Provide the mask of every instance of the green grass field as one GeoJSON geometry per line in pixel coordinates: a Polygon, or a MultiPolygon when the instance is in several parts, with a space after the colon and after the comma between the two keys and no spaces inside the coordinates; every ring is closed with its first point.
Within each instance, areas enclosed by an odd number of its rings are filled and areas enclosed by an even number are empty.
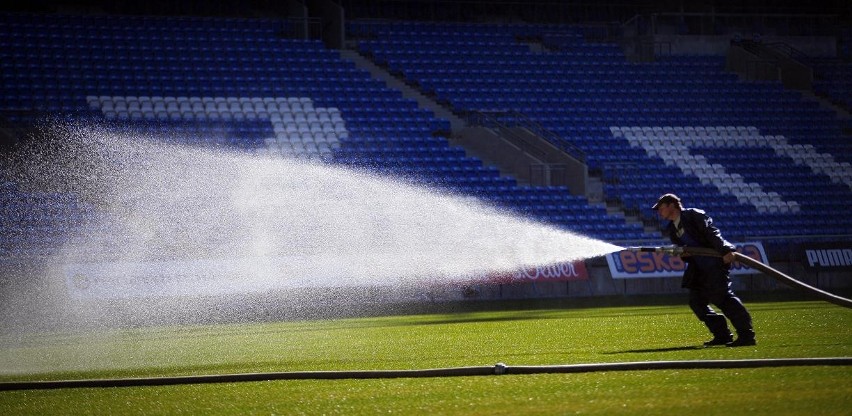
{"type": "MultiPolygon", "coordinates": [[[[554,308],[532,303],[501,310],[288,322],[101,330],[93,334],[56,333],[20,336],[3,335],[0,345],[0,381],[41,380],[323,370],[417,369],[460,366],[576,364],[580,363],[682,360],[815,357],[848,357],[852,351],[852,311],[822,302],[748,302],[758,333],[758,346],[741,348],[697,348],[709,336],[685,305],[630,306],[590,308],[554,308]]],[[[169,386],[8,391],[0,392],[0,414],[380,414],[687,414],[827,414],[848,415],[852,406],[852,366],[816,366],[749,369],[623,371],[590,373],[394,379],[273,381],[169,386]]]]}

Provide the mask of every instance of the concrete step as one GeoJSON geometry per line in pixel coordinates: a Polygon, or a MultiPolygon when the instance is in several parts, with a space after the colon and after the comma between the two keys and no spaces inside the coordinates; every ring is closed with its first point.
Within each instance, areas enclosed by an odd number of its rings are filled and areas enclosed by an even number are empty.
{"type": "Polygon", "coordinates": [[[657,234],[662,235],[661,233],[661,229],[657,227],[649,227],[645,226],[643,230],[646,234],[657,234]]]}
{"type": "Polygon", "coordinates": [[[606,205],[606,210],[608,215],[623,218],[627,221],[627,217],[623,210],[620,207],[611,205],[606,205]]]}
{"type": "MultiPolygon", "coordinates": [[[[390,88],[400,91],[403,97],[415,100],[420,108],[430,110],[437,118],[449,121],[451,128],[451,135],[447,138],[452,144],[461,146],[457,140],[461,133],[467,126],[467,122],[454,114],[450,110],[406,83],[369,59],[356,51],[357,43],[350,42],[346,45],[351,49],[339,50],[341,57],[354,63],[358,68],[368,71],[374,79],[382,81],[390,88]]],[[[465,151],[467,156],[481,159],[485,165],[496,167],[504,177],[510,170],[496,164],[492,161],[478,153],[466,148],[465,151]]],[[[519,181],[519,186],[529,186],[529,184],[519,181]]]]}
{"type": "Polygon", "coordinates": [[[599,177],[589,176],[587,180],[586,197],[591,204],[595,203],[597,204],[601,204],[600,206],[606,207],[603,194],[603,182],[599,177]]]}

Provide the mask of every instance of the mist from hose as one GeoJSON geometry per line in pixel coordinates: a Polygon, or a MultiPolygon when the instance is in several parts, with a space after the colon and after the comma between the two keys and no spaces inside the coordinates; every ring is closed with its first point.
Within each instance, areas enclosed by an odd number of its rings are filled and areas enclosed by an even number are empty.
{"type": "MultiPolygon", "coordinates": [[[[341,288],[381,289],[379,297],[403,293],[414,297],[435,286],[529,266],[568,262],[602,255],[622,248],[505,212],[468,197],[457,196],[360,171],[307,161],[264,156],[233,150],[202,148],[170,144],[171,139],[98,126],[63,123],[44,126],[39,140],[33,140],[3,166],[4,173],[23,189],[77,195],[86,214],[60,237],[65,242],[57,256],[43,260],[44,282],[55,293],[36,303],[47,306],[63,297],[100,300],[121,299],[122,307],[140,308],[131,312],[139,317],[152,298],[242,296],[246,294],[287,293],[289,310],[328,302],[331,308],[340,299],[325,299],[341,288]]],[[[175,302],[165,308],[198,309],[205,302],[175,302]]],[[[34,287],[21,290],[26,301],[46,297],[34,287]]]]}

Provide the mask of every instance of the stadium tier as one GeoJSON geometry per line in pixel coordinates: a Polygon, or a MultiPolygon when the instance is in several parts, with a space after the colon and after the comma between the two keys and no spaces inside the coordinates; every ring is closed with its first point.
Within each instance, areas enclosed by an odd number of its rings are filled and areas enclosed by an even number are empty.
{"type": "MultiPolygon", "coordinates": [[[[725,70],[722,56],[665,57],[653,63],[630,63],[617,45],[587,42],[579,29],[563,25],[352,22],[346,28],[359,42],[359,51],[460,113],[482,110],[518,110],[587,153],[589,169],[603,175],[605,197],[651,221],[649,206],[660,193],[677,191],[687,203],[710,210],[731,239],[852,234],[852,219],[845,215],[852,203],[852,152],[832,114],[775,82],[744,82],[725,70]],[[530,49],[529,38],[542,45],[541,50],[530,49]]],[[[4,14],[0,16],[0,66],[2,70],[2,115],[13,124],[24,124],[55,115],[124,125],[184,143],[235,147],[272,156],[303,157],[366,168],[477,197],[534,218],[610,242],[659,241],[659,236],[561,187],[526,187],[454,146],[437,132],[450,131],[449,125],[316,40],[288,39],[286,22],[272,19],[4,14]]],[[[21,241],[50,241],[49,225],[68,216],[65,208],[50,208],[22,223],[3,211],[4,227],[15,227],[21,241]]],[[[2,186],[4,200],[28,200],[14,182],[2,186]]],[[[36,198],[39,204],[61,206],[74,197],[50,195],[36,198]]],[[[3,239],[4,254],[21,246],[16,239],[3,239]]]]}
{"type": "Polygon", "coordinates": [[[34,15],[3,15],[3,114],[14,122],[25,123],[46,115],[61,115],[126,124],[171,140],[240,147],[261,153],[299,157],[313,157],[349,165],[354,165],[479,197],[542,220],[610,240],[649,238],[638,225],[629,225],[562,187],[519,187],[513,177],[504,176],[433,133],[449,130],[448,123],[417,107],[416,103],[404,98],[317,41],[281,38],[282,23],[271,20],[34,15]]]}
{"type": "Polygon", "coordinates": [[[579,27],[556,25],[419,23],[351,22],[350,30],[361,37],[360,50],[449,104],[459,113],[477,110],[506,109],[522,112],[586,152],[590,169],[603,173],[606,197],[647,218],[654,218],[647,201],[667,191],[679,193],[687,204],[708,209],[732,239],[787,237],[786,242],[813,239],[820,235],[850,234],[852,223],[846,214],[852,203],[852,145],[842,136],[841,123],[833,113],[774,82],[745,82],[726,70],[724,56],[667,56],[650,63],[631,63],[616,44],[586,42],[579,27]],[[540,48],[530,47],[531,38],[540,48]]]}
{"type": "Polygon", "coordinates": [[[832,60],[828,62],[814,59],[811,63],[815,73],[814,88],[815,93],[821,94],[847,108],[852,108],[852,64],[842,61],[832,60]]]}

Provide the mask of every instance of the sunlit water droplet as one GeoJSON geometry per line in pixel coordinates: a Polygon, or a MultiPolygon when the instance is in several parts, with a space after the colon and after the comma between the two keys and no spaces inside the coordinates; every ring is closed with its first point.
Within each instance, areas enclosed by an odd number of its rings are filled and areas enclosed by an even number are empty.
{"type": "MultiPolygon", "coordinates": [[[[468,197],[453,195],[352,169],[305,161],[259,156],[242,152],[165,144],[157,138],[95,126],[62,124],[45,127],[47,138],[28,147],[7,170],[21,187],[74,193],[92,209],[85,222],[69,231],[59,255],[45,261],[45,278],[57,293],[51,301],[63,296],[78,302],[121,299],[122,308],[146,308],[152,298],[243,296],[247,294],[311,293],[290,303],[290,308],[310,307],[341,288],[382,288],[390,299],[396,288],[429,287],[500,271],[514,271],[522,267],[572,261],[606,254],[620,247],[516,216],[468,197]]],[[[162,313],[177,304],[183,310],[210,306],[205,302],[169,302],[162,313]]]]}

